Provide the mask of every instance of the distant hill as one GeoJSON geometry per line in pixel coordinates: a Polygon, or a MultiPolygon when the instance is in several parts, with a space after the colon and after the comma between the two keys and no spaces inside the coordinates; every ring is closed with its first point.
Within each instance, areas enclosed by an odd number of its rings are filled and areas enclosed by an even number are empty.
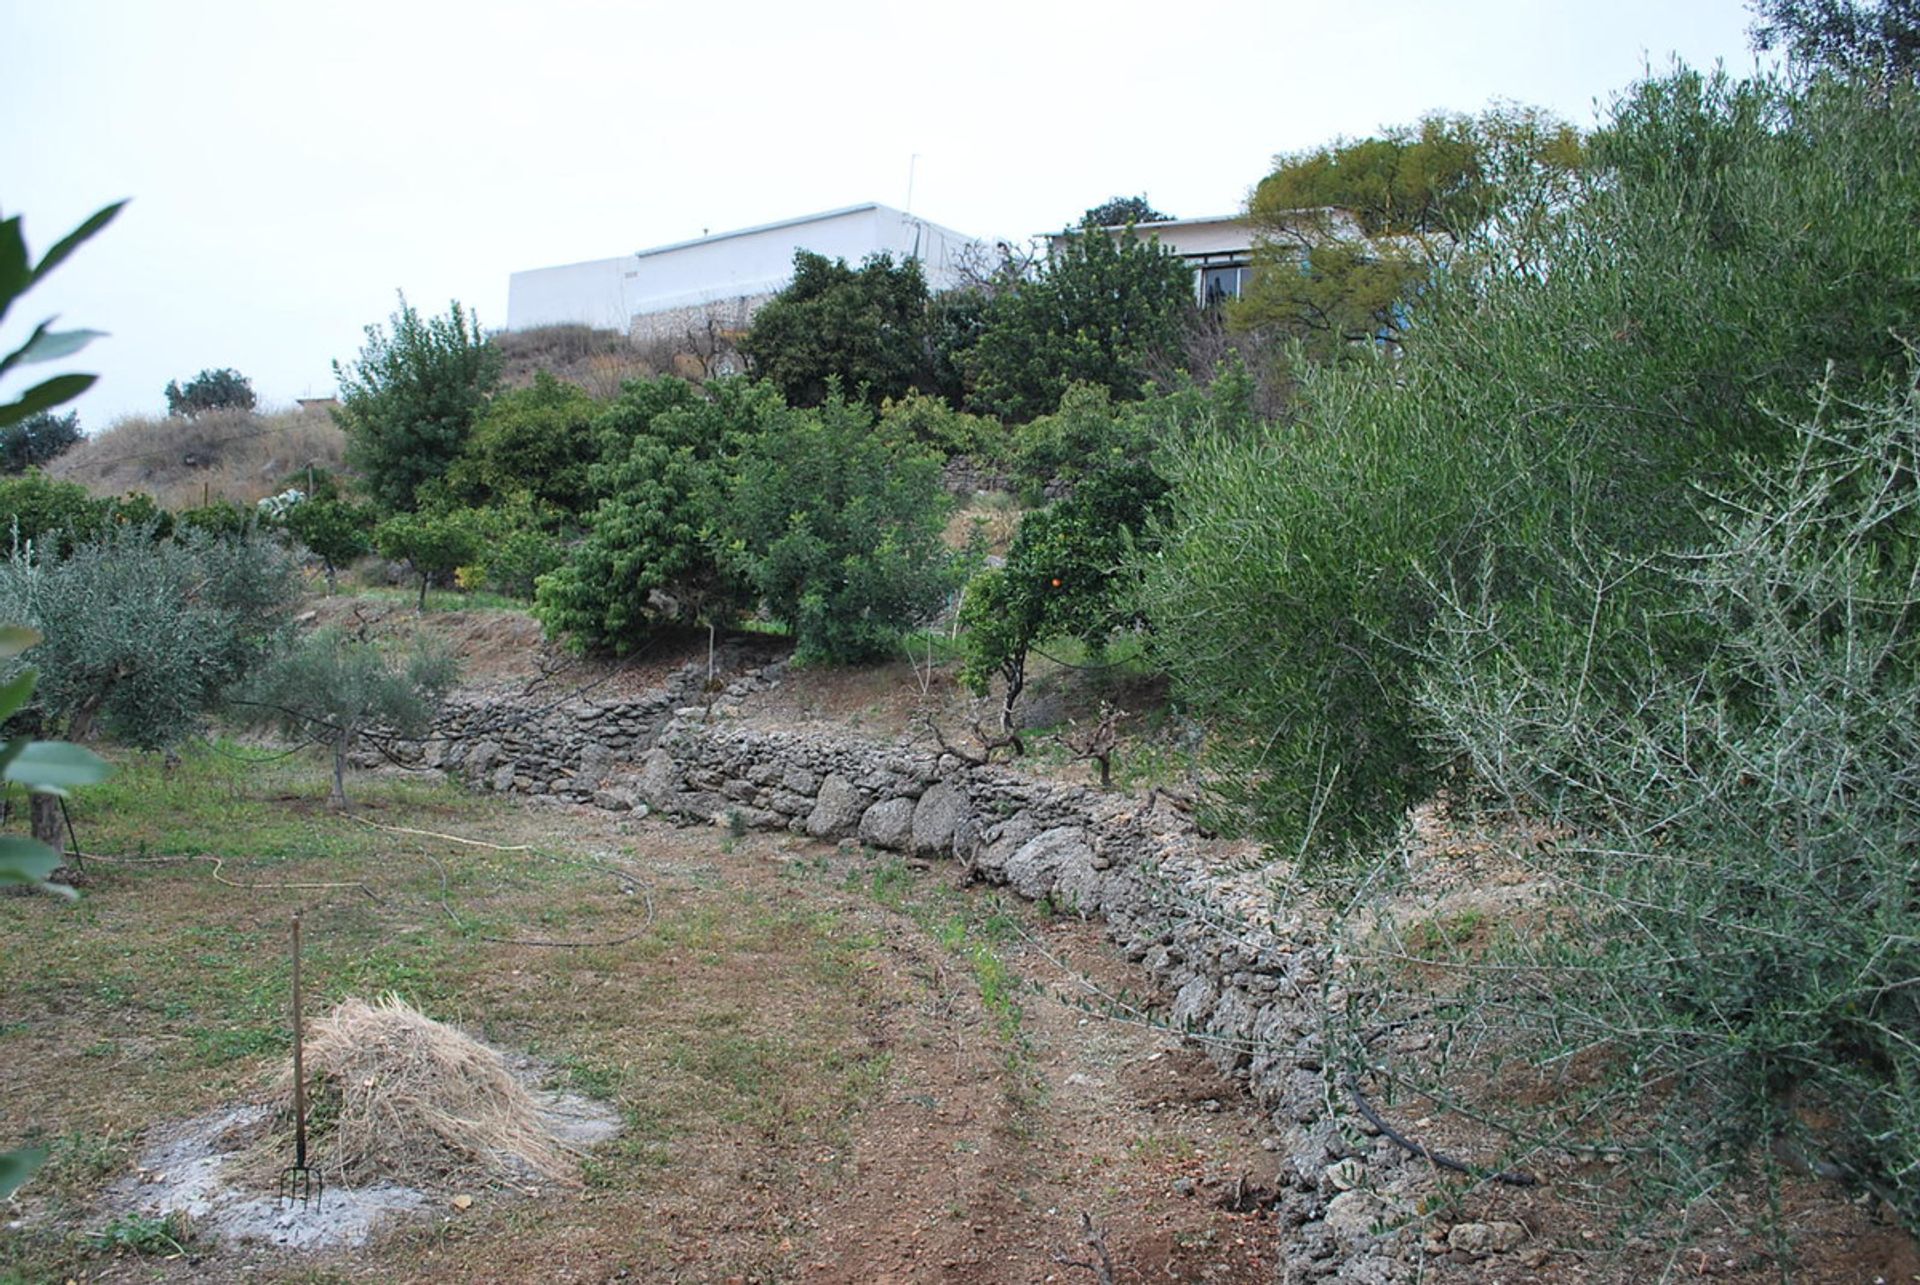
{"type": "Polygon", "coordinates": [[[51,463],[46,471],[53,477],[80,483],[97,496],[119,495],[133,489],[149,493],[164,507],[178,510],[221,498],[245,506],[282,489],[286,479],[309,468],[339,471],[344,459],[345,436],[325,408],[314,407],[266,414],[235,411],[212,412],[192,418],[128,416],[79,443],[51,463]]]}

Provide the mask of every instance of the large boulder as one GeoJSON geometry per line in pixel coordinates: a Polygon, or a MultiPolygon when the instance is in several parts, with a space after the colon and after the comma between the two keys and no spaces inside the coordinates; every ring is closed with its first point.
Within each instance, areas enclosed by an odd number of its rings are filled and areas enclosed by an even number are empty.
{"type": "Polygon", "coordinates": [[[912,819],[910,840],[913,853],[929,855],[947,855],[952,853],[956,831],[969,813],[969,803],[965,792],[945,781],[936,784],[926,791],[915,806],[912,819]]]}
{"type": "Polygon", "coordinates": [[[874,805],[866,810],[859,823],[859,839],[870,846],[896,851],[905,850],[911,839],[915,801],[908,798],[895,798],[874,805]]]}
{"type": "Polygon", "coordinates": [[[1038,900],[1052,893],[1064,867],[1078,867],[1091,870],[1093,854],[1084,830],[1069,826],[1051,829],[1026,842],[1006,860],[1004,876],[1008,884],[1024,898],[1038,900]]]}
{"type": "Polygon", "coordinates": [[[805,822],[805,830],[812,837],[825,840],[836,840],[855,833],[867,804],[866,798],[854,785],[838,774],[828,774],[820,784],[815,802],[805,822]]]}

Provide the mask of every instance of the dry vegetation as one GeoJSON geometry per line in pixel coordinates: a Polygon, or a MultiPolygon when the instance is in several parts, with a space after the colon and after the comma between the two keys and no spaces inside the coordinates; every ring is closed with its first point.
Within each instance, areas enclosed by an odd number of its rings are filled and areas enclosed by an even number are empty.
{"type": "Polygon", "coordinates": [[[514,389],[531,385],[536,373],[545,372],[564,382],[576,385],[595,398],[612,399],[627,380],[650,377],[669,368],[650,362],[617,331],[593,329],[584,325],[557,325],[497,333],[492,337],[503,356],[502,385],[514,389]]]}
{"type": "Polygon", "coordinates": [[[129,416],[81,442],[48,466],[51,476],[81,484],[96,496],[117,496],[133,490],[150,493],[162,507],[178,510],[221,499],[245,506],[280,490],[286,478],[308,468],[339,470],[344,459],[345,435],[325,409],[306,409],[260,414],[230,410],[190,418],[129,416]]]}

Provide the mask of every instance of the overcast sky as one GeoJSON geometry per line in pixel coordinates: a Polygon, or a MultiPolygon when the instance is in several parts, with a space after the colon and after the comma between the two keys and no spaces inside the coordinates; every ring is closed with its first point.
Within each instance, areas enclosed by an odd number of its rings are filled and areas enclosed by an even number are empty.
{"type": "Polygon", "coordinates": [[[123,217],[14,310],[0,340],[47,315],[111,332],[76,363],[104,376],[78,407],[89,430],[127,412],[160,413],[165,382],[219,366],[238,368],[270,404],[334,391],[330,361],[356,355],[367,323],[386,321],[399,289],[425,311],[461,300],[490,328],[504,324],[509,272],[593,258],[864,201],[906,205],[922,216],[983,238],[1024,237],[1062,225],[1108,196],[1144,192],[1156,207],[1184,218],[1236,211],[1277,153],[1408,121],[1431,109],[1477,112],[1496,99],[1545,106],[1583,126],[1651,62],[1752,69],[1742,0],[1374,0],[1366,5],[1284,0],[933,5],[743,0],[722,4],[547,0],[542,4],[249,0],[0,0],[0,212],[23,215],[36,254],[102,203],[132,196],[123,217]]]}

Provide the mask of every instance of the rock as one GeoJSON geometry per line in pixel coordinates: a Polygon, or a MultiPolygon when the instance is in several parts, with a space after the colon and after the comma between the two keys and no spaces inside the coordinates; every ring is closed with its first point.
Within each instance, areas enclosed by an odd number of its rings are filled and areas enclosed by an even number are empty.
{"type": "Polygon", "coordinates": [[[467,770],[473,777],[477,778],[492,768],[500,755],[501,749],[498,743],[490,740],[484,740],[473,746],[465,756],[464,762],[467,770]]]}
{"type": "Polygon", "coordinates": [[[1376,1194],[1361,1190],[1348,1190],[1337,1195],[1329,1202],[1323,1222],[1330,1235],[1341,1247],[1349,1252],[1373,1245],[1378,1240],[1377,1228],[1387,1221],[1388,1204],[1376,1194]]]}
{"type": "Polygon", "coordinates": [[[931,855],[947,855],[953,851],[955,832],[970,809],[965,793],[948,782],[942,781],[934,785],[923,794],[914,809],[911,825],[911,850],[916,853],[931,855]]]}
{"type": "Polygon", "coordinates": [[[866,805],[865,797],[845,778],[836,774],[828,774],[820,784],[814,805],[805,822],[806,833],[815,838],[832,841],[853,833],[859,825],[866,805]]]}
{"type": "Polygon", "coordinates": [[[1349,1191],[1356,1188],[1364,1172],[1362,1162],[1355,1157],[1348,1157],[1326,1167],[1322,1174],[1324,1182],[1336,1191],[1349,1191]]]}
{"type": "Polygon", "coordinates": [[[594,806],[611,811],[629,811],[633,809],[635,801],[633,797],[628,791],[615,788],[595,790],[590,797],[594,806]]]}
{"type": "Polygon", "coordinates": [[[656,810],[670,810],[681,785],[681,774],[672,756],[667,750],[657,748],[650,751],[642,758],[636,788],[638,795],[656,810]]]}
{"type": "Polygon", "coordinates": [[[577,787],[586,790],[593,790],[603,784],[611,770],[613,759],[612,750],[603,743],[591,742],[582,747],[574,777],[577,787]]]}
{"type": "Polygon", "coordinates": [[[820,781],[813,773],[797,766],[788,766],[780,778],[780,783],[783,789],[800,795],[814,795],[820,789],[820,781]]]}
{"type": "Polygon", "coordinates": [[[505,792],[514,788],[516,777],[514,765],[506,764],[498,769],[494,774],[491,784],[492,789],[498,792],[505,792]]]}
{"type": "Polygon", "coordinates": [[[1459,1223],[1450,1228],[1447,1234],[1447,1245],[1451,1250],[1477,1256],[1482,1256],[1511,1250],[1527,1238],[1526,1229],[1519,1223],[1508,1221],[1497,1221],[1488,1223],[1459,1223]]]}
{"type": "Polygon", "coordinates": [[[858,833],[862,842],[874,847],[897,851],[905,849],[911,838],[915,801],[907,798],[895,798],[876,804],[866,810],[860,820],[858,833]]]}
{"type": "Polygon", "coordinates": [[[1037,901],[1052,892],[1063,864],[1076,861],[1090,869],[1092,852],[1083,831],[1077,827],[1059,827],[1047,831],[1023,844],[1006,861],[1004,874],[1008,884],[1023,897],[1037,901]]]}

